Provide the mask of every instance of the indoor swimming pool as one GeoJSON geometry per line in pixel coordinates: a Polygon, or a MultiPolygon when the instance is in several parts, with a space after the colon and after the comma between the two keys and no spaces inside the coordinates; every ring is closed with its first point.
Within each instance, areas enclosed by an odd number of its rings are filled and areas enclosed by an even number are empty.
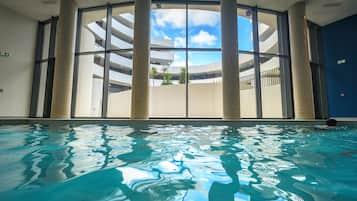
{"type": "Polygon", "coordinates": [[[219,201],[284,200],[348,201],[357,200],[357,127],[345,125],[328,129],[315,125],[304,126],[300,125],[252,125],[166,124],[122,124],[106,123],[90,124],[45,123],[41,124],[12,124],[0,126],[0,201],[117,201],[121,200],[142,201],[150,200],[219,201]]]}

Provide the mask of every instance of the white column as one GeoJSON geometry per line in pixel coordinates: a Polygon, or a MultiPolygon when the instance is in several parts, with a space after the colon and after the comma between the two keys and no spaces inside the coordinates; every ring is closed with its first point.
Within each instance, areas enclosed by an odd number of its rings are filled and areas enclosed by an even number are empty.
{"type": "Polygon", "coordinates": [[[229,120],[240,120],[240,92],[239,73],[238,58],[237,54],[238,50],[237,19],[237,15],[236,0],[221,0],[221,17],[222,39],[222,78],[223,100],[223,118],[229,120]]]}
{"type": "Polygon", "coordinates": [[[147,119],[149,111],[149,65],[150,49],[149,51],[150,43],[150,20],[151,4],[151,0],[135,0],[135,13],[134,36],[134,40],[133,45],[134,49],[133,58],[133,66],[132,89],[131,112],[131,119],[147,119]]]}
{"type": "Polygon", "coordinates": [[[312,81],[312,77],[310,65],[309,61],[307,39],[307,28],[305,16],[305,2],[298,2],[289,8],[288,12],[289,18],[290,37],[291,55],[291,64],[293,89],[294,103],[295,119],[315,119],[314,111],[313,88],[312,81]]]}
{"type": "Polygon", "coordinates": [[[71,106],[72,88],[73,72],[74,50],[76,15],[77,8],[74,0],[60,0],[60,7],[59,22],[57,30],[56,53],[55,70],[54,74],[53,89],[52,103],[51,114],[51,118],[70,118],[71,106]]]}

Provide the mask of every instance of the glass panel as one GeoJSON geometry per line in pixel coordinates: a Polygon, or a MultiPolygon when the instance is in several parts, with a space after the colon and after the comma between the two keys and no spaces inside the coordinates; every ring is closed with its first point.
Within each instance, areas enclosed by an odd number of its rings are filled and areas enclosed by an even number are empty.
{"type": "Polygon", "coordinates": [[[107,117],[130,117],[131,102],[132,70],[132,51],[128,52],[117,52],[111,53],[110,58],[109,84],[108,95],[108,108],[107,117]]]}
{"type": "Polygon", "coordinates": [[[121,7],[116,7],[112,9],[112,27],[111,44],[111,48],[114,49],[129,49],[133,48],[133,38],[134,32],[133,34],[134,24],[134,6],[125,6],[121,7]]]}
{"type": "Polygon", "coordinates": [[[191,4],[187,7],[189,8],[188,13],[188,32],[189,48],[221,48],[221,21],[219,6],[213,5],[207,5],[191,4]]]}
{"type": "Polygon", "coordinates": [[[49,48],[50,38],[51,27],[51,23],[47,23],[46,25],[45,23],[44,30],[43,40],[42,53],[42,57],[40,58],[44,59],[48,59],[49,48]]]}
{"type": "Polygon", "coordinates": [[[266,13],[262,12],[258,12],[258,22],[259,40],[259,44],[260,52],[264,53],[277,54],[279,53],[278,34],[278,27],[277,16],[274,14],[266,13]]]}
{"type": "Polygon", "coordinates": [[[44,107],[45,94],[46,84],[47,72],[48,62],[42,62],[40,66],[41,68],[41,74],[40,78],[39,93],[38,97],[37,108],[36,117],[43,117],[44,107]]]}
{"type": "Polygon", "coordinates": [[[186,53],[183,51],[151,51],[150,79],[150,117],[186,117],[186,53]]]}
{"type": "Polygon", "coordinates": [[[152,5],[151,22],[151,47],[182,48],[186,47],[186,14],[185,5],[175,4],[165,4],[157,3],[152,5]]]}
{"type": "Polygon", "coordinates": [[[82,14],[82,20],[80,40],[80,52],[95,51],[97,51],[104,50],[105,44],[106,30],[105,25],[106,27],[106,9],[100,9],[100,10],[84,12],[82,14]]]}
{"type": "Polygon", "coordinates": [[[264,56],[260,56],[260,66],[261,86],[262,104],[262,108],[263,118],[282,118],[282,100],[281,95],[280,72],[280,57],[264,56]]]}
{"type": "Polygon", "coordinates": [[[188,90],[188,116],[191,117],[208,117],[206,118],[214,117],[218,118],[222,117],[222,83],[221,60],[221,52],[195,52],[191,51],[188,55],[188,71],[189,75],[188,90]]]}
{"type": "Polygon", "coordinates": [[[239,54],[239,59],[240,81],[240,95],[241,117],[244,118],[256,118],[256,98],[255,77],[255,70],[254,55],[250,54],[239,54]]]}
{"type": "Polygon", "coordinates": [[[237,9],[238,17],[238,46],[239,50],[246,51],[253,51],[253,32],[252,15],[252,11],[249,9],[243,9],[239,8],[237,9]]]}
{"type": "Polygon", "coordinates": [[[83,55],[79,56],[77,84],[76,104],[75,113],[75,117],[100,117],[102,109],[102,98],[104,67],[104,54],[92,54],[88,55],[83,55]]]}

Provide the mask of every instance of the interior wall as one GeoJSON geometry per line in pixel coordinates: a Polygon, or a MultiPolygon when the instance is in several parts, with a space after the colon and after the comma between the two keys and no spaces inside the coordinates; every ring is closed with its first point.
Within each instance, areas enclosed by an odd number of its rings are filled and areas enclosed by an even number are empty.
{"type": "Polygon", "coordinates": [[[330,117],[357,117],[357,109],[356,105],[357,101],[357,89],[356,91],[357,82],[357,15],[355,15],[345,19],[328,25],[322,28],[323,41],[324,63],[326,70],[326,76],[328,96],[329,114],[330,117]]]}
{"type": "MultiPolygon", "coordinates": [[[[152,87],[150,87],[150,117],[163,118],[171,117],[176,118],[181,118],[185,117],[186,108],[185,95],[186,86],[183,84],[179,84],[175,85],[167,85],[152,87]]],[[[222,117],[222,83],[197,83],[195,84],[189,84],[189,104],[189,117],[200,118],[218,118],[222,117]]],[[[280,91],[281,87],[280,85],[269,86],[263,87],[265,102],[263,105],[264,117],[267,118],[281,118],[282,114],[281,99],[280,91]]],[[[127,117],[130,112],[130,103],[131,90],[127,90],[127,91],[109,94],[108,101],[108,117],[127,117]]],[[[241,112],[242,118],[255,118],[256,112],[255,95],[255,89],[240,90],[241,112]],[[253,100],[255,104],[251,104],[253,100]]]]}
{"type": "Polygon", "coordinates": [[[0,116],[4,117],[26,117],[29,115],[31,95],[31,91],[34,62],[37,27],[37,23],[36,21],[20,15],[7,8],[0,6],[0,51],[3,52],[5,51],[10,53],[11,57],[0,57],[0,116]]]}

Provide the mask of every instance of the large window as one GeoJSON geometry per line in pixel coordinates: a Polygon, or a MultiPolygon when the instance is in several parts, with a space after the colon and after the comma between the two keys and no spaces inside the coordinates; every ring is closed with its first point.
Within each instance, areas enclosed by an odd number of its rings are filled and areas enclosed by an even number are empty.
{"type": "Polygon", "coordinates": [[[237,9],[238,19],[237,17],[238,25],[238,47],[240,51],[254,52],[253,51],[253,19],[252,17],[253,13],[252,9],[246,8],[239,8],[237,9]]]}
{"type": "MultiPolygon", "coordinates": [[[[222,118],[222,96],[221,41],[221,29],[219,5],[214,2],[208,5],[200,3],[174,4],[156,1],[152,6],[151,25],[151,76],[150,117],[177,117],[200,118],[222,118]]],[[[286,68],[287,62],[281,62],[288,59],[288,54],[285,50],[281,50],[281,25],[279,19],[283,17],[283,14],[247,7],[237,7],[238,33],[238,43],[239,51],[236,55],[239,59],[241,100],[241,118],[280,118],[284,117],[283,104],[281,78],[281,68],[286,68]]]]}
{"type": "Polygon", "coordinates": [[[113,50],[109,56],[109,62],[108,87],[107,116],[108,117],[130,117],[131,103],[132,70],[133,69],[132,65],[134,25],[134,5],[115,7],[112,9],[111,30],[111,41],[110,45],[113,50]]]}
{"type": "Polygon", "coordinates": [[[76,81],[75,108],[74,115],[77,117],[101,117],[102,115],[103,89],[105,52],[104,52],[106,44],[106,23],[107,9],[100,9],[93,11],[81,12],[81,21],[79,33],[81,37],[77,40],[79,52],[78,51],[76,58],[76,73],[75,77],[76,81]]]}
{"type": "MultiPolygon", "coordinates": [[[[150,92],[149,107],[149,117],[154,118],[222,118],[222,99],[221,18],[219,1],[153,1],[151,14],[149,88],[150,92]]],[[[72,116],[79,117],[130,117],[131,103],[133,41],[134,25],[134,3],[122,3],[115,6],[111,5],[96,8],[80,9],[78,31],[77,36],[72,116]]],[[[284,92],[290,88],[284,84],[284,76],[289,75],[289,55],[286,46],[286,22],[284,14],[251,7],[238,5],[237,9],[238,35],[238,46],[237,59],[239,59],[240,82],[241,114],[242,118],[275,118],[290,117],[284,108],[288,107],[284,92]]]]}
{"type": "Polygon", "coordinates": [[[280,72],[280,58],[277,56],[271,56],[261,55],[259,59],[260,65],[261,92],[262,114],[263,118],[281,118],[283,114],[282,113],[282,100],[281,95],[280,72]]]}
{"type": "Polygon", "coordinates": [[[151,22],[151,47],[156,48],[186,48],[186,4],[168,4],[156,3],[152,5],[151,22]]]}
{"type": "Polygon", "coordinates": [[[56,32],[58,17],[55,17],[39,23],[38,28],[37,43],[35,59],[35,65],[33,75],[33,81],[31,102],[30,111],[30,117],[50,117],[51,106],[52,98],[52,91],[54,70],[55,60],[55,50],[56,32]]]}
{"type": "Polygon", "coordinates": [[[186,67],[185,63],[186,59],[186,53],[183,51],[165,51],[167,50],[159,51],[153,51],[152,49],[151,54],[150,77],[150,117],[171,117],[182,118],[186,117],[186,67]],[[169,61],[162,60],[161,62],[156,61],[156,56],[154,56],[159,54],[165,56],[169,61]]]}
{"type": "Polygon", "coordinates": [[[278,17],[276,14],[259,11],[257,14],[258,15],[259,47],[260,52],[262,53],[279,54],[279,49],[278,28],[278,17]]]}
{"type": "Polygon", "coordinates": [[[263,118],[283,118],[282,102],[281,85],[280,64],[280,60],[285,58],[280,56],[282,52],[279,48],[280,39],[279,41],[278,20],[279,16],[274,13],[260,11],[257,13],[258,17],[258,23],[259,53],[259,58],[261,86],[261,93],[262,115],[263,118]]]}
{"type": "Polygon", "coordinates": [[[284,15],[279,13],[247,7],[238,7],[238,36],[240,79],[241,97],[241,116],[244,118],[276,118],[289,117],[284,107],[288,107],[282,94],[287,87],[281,84],[282,76],[289,76],[286,69],[288,69],[288,50],[284,46],[284,39],[284,28],[286,25],[283,20],[284,15]],[[280,74],[282,68],[284,69],[285,75],[280,74]]]}
{"type": "Polygon", "coordinates": [[[222,102],[222,88],[221,51],[190,51],[188,55],[188,62],[189,61],[188,65],[189,71],[188,69],[189,76],[190,74],[188,85],[188,117],[203,118],[215,117],[217,118],[222,117],[222,111],[223,107],[222,102]]]}
{"type": "Polygon", "coordinates": [[[244,118],[256,118],[257,116],[256,94],[255,73],[254,56],[253,54],[245,53],[240,53],[239,56],[239,60],[240,82],[240,99],[241,117],[244,118]]]}
{"type": "Polygon", "coordinates": [[[189,44],[187,45],[191,48],[221,48],[221,26],[220,7],[221,6],[217,5],[188,4],[188,38],[189,44]]]}
{"type": "Polygon", "coordinates": [[[130,117],[131,88],[133,44],[134,12],[134,8],[132,4],[125,4],[114,6],[107,6],[97,9],[84,9],[79,11],[79,30],[77,38],[76,56],[74,82],[74,89],[72,115],[76,117],[107,117],[126,118],[130,117]]]}
{"type": "Polygon", "coordinates": [[[176,4],[166,3],[163,1],[154,3],[152,7],[151,22],[151,49],[150,60],[151,64],[150,77],[150,117],[207,118],[218,118],[222,117],[222,95],[221,72],[221,34],[219,4],[215,3],[208,5],[189,3],[176,4]]]}
{"type": "Polygon", "coordinates": [[[241,118],[257,118],[256,90],[256,85],[254,52],[253,27],[253,10],[249,8],[242,8],[238,7],[237,11],[238,17],[237,16],[238,38],[238,45],[239,53],[238,51],[240,78],[240,98],[241,118]]]}

